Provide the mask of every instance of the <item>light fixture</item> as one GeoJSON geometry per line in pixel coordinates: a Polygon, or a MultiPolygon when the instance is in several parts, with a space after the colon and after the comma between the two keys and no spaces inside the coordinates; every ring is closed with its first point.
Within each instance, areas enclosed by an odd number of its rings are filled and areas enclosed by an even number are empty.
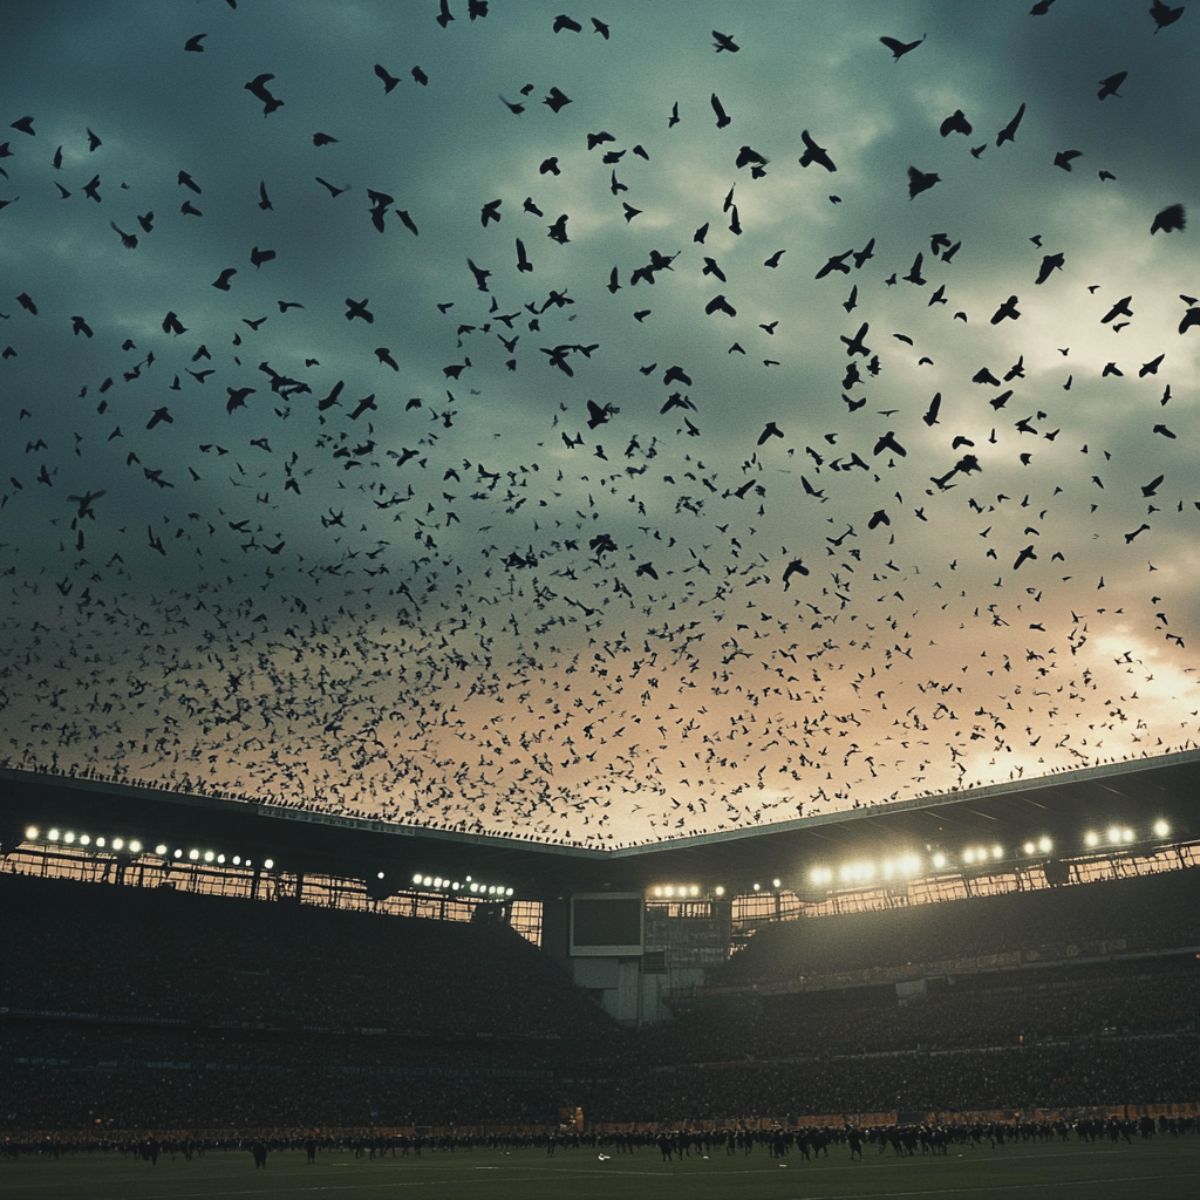
{"type": "Polygon", "coordinates": [[[160,857],[164,857],[167,853],[168,849],[166,845],[162,843],[158,843],[155,848],[155,854],[160,857]]]}
{"type": "Polygon", "coordinates": [[[1171,833],[1170,826],[1166,820],[1160,818],[1154,822],[1152,829],[1155,836],[1161,838],[1167,837],[1171,833]]]}
{"type": "Polygon", "coordinates": [[[240,855],[233,855],[231,861],[234,866],[240,866],[242,861],[240,855]]]}
{"type": "Polygon", "coordinates": [[[1044,835],[1039,838],[1037,845],[1038,850],[1044,853],[1049,853],[1053,847],[1053,842],[1048,836],[1044,835]]]}
{"type": "Polygon", "coordinates": [[[382,880],[385,878],[385,872],[381,871],[378,871],[376,877],[377,879],[382,880]]]}
{"type": "Polygon", "coordinates": [[[79,843],[84,846],[90,845],[91,841],[91,837],[86,833],[79,835],[79,843]]]}
{"type": "Polygon", "coordinates": [[[226,862],[226,856],[222,853],[217,853],[216,860],[217,864],[222,865],[226,862]]]}
{"type": "Polygon", "coordinates": [[[25,831],[25,838],[29,841],[35,841],[39,838],[40,832],[37,826],[29,825],[25,831]]]}
{"type": "Polygon", "coordinates": [[[1090,848],[1094,848],[1099,844],[1100,836],[1095,830],[1090,830],[1085,833],[1084,838],[1085,845],[1090,848]]]}
{"type": "Polygon", "coordinates": [[[1032,841],[1026,841],[1023,846],[1023,850],[1026,855],[1033,855],[1037,849],[1036,844],[1032,841]]]}
{"type": "Polygon", "coordinates": [[[938,870],[945,868],[947,861],[946,855],[938,850],[931,857],[931,862],[934,868],[938,870]]]}
{"type": "Polygon", "coordinates": [[[772,878],[772,887],[778,890],[781,886],[781,880],[778,878],[772,878]]]}
{"type": "Polygon", "coordinates": [[[76,839],[76,834],[72,831],[67,831],[63,836],[63,842],[66,844],[73,844],[76,839]]]}
{"type": "Polygon", "coordinates": [[[725,896],[725,890],[724,886],[719,885],[714,888],[714,895],[719,898],[725,896]]]}
{"type": "Polygon", "coordinates": [[[176,859],[181,859],[183,855],[183,852],[181,848],[175,848],[173,852],[173,857],[176,859]]]}
{"type": "Polygon", "coordinates": [[[194,862],[199,860],[200,854],[199,849],[193,848],[188,850],[188,859],[194,862]]]}
{"type": "Polygon", "coordinates": [[[263,868],[269,871],[273,869],[275,865],[273,858],[266,858],[263,862],[263,868]]]}
{"type": "Polygon", "coordinates": [[[111,844],[114,851],[119,851],[123,850],[125,846],[124,839],[120,837],[113,837],[111,844]]]}
{"type": "Polygon", "coordinates": [[[131,854],[140,854],[144,848],[139,839],[132,839],[129,844],[129,850],[131,854]]]}
{"type": "Polygon", "coordinates": [[[95,845],[99,848],[104,848],[106,845],[106,839],[102,836],[98,836],[95,840],[95,845]]]}

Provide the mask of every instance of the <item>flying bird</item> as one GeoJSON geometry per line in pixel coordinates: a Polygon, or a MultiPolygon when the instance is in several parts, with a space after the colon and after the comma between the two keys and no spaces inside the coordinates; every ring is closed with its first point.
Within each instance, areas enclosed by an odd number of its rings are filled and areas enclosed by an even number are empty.
{"type": "Polygon", "coordinates": [[[837,168],[825,148],[818,145],[810,136],[807,130],[802,130],[801,137],[805,148],[803,154],[799,160],[801,166],[806,168],[814,163],[823,167],[829,172],[835,172],[837,168]]]}
{"type": "Polygon", "coordinates": [[[906,43],[889,36],[881,36],[878,40],[891,51],[894,61],[898,61],[902,57],[919,47],[924,41],[927,35],[923,35],[921,39],[906,43]]]}
{"type": "Polygon", "coordinates": [[[1173,204],[1163,209],[1156,214],[1149,230],[1152,235],[1160,230],[1167,232],[1182,230],[1186,227],[1186,219],[1183,204],[1173,204]]]}
{"type": "Polygon", "coordinates": [[[908,166],[908,192],[910,200],[919,194],[931,188],[941,181],[941,177],[935,173],[922,172],[913,166],[908,166]]]}

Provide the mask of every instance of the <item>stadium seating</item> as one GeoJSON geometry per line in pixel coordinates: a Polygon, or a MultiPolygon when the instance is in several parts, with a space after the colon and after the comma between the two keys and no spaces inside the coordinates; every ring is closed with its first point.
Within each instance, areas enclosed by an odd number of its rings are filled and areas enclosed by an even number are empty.
{"type": "Polygon", "coordinates": [[[727,986],[684,998],[672,1023],[636,1030],[618,1028],[548,959],[503,925],[428,921],[0,874],[0,907],[15,915],[0,990],[0,1130],[175,1131],[361,1129],[372,1127],[549,1124],[579,1104],[592,1120],[682,1120],[941,1109],[977,1110],[1193,1100],[1200,1071],[1200,961],[1194,953],[1166,953],[1194,938],[1195,881],[1180,874],[895,912],[803,920],[762,930],[723,975],[727,986]],[[922,986],[811,987],[794,973],[880,962],[938,962],[974,954],[972,970],[913,969],[922,986]],[[1051,944],[1090,948],[1075,959],[1037,953],[1051,944]],[[980,970],[984,956],[1013,950],[1017,957],[980,970]]]}

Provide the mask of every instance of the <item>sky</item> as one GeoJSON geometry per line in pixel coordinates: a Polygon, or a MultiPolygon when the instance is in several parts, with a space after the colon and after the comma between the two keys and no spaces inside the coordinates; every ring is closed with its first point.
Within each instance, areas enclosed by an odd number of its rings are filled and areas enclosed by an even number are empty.
{"type": "Polygon", "coordinates": [[[1200,118],[1191,93],[1200,15],[1192,3],[1166,24],[1140,0],[1057,0],[1039,14],[1026,3],[627,3],[253,0],[12,0],[0,59],[0,478],[0,758],[10,766],[104,775],[399,822],[607,847],[731,829],[1190,748],[1197,739],[1200,281],[1194,227],[1200,118]]]}

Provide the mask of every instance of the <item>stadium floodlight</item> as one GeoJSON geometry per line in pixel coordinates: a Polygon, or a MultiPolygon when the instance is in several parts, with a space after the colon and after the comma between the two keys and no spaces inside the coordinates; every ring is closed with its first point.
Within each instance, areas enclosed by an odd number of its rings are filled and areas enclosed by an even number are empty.
{"type": "Polygon", "coordinates": [[[415,885],[419,886],[422,882],[422,876],[420,872],[418,872],[413,875],[411,882],[415,885]]]}
{"type": "Polygon", "coordinates": [[[998,860],[1002,859],[1004,855],[1004,848],[998,844],[994,844],[991,848],[991,855],[994,860],[998,860]]]}
{"type": "Polygon", "coordinates": [[[965,863],[969,865],[973,865],[976,857],[974,847],[967,847],[962,853],[962,858],[965,863]]]}
{"type": "MultiPolygon", "coordinates": [[[[143,845],[139,839],[132,839],[129,844],[129,851],[133,854],[140,854],[143,849],[143,845]]],[[[85,838],[87,835],[83,835],[85,838]]]]}
{"type": "Polygon", "coordinates": [[[1121,829],[1113,824],[1106,831],[1106,838],[1109,844],[1115,845],[1120,843],[1121,839],[1121,829]]]}
{"type": "Polygon", "coordinates": [[[215,859],[215,852],[210,849],[203,851],[203,861],[206,863],[213,863],[215,859]]]}
{"type": "Polygon", "coordinates": [[[1090,830],[1085,833],[1084,838],[1085,845],[1090,848],[1094,848],[1099,844],[1100,836],[1095,830],[1090,830]]]}
{"type": "Polygon", "coordinates": [[[64,834],[62,839],[65,844],[73,844],[76,839],[76,834],[72,831],[66,831],[64,834]]]}
{"type": "Polygon", "coordinates": [[[29,841],[36,841],[40,835],[39,827],[32,825],[25,828],[25,839],[29,841]]]}
{"type": "MultiPolygon", "coordinates": [[[[469,885],[469,890],[473,893],[478,893],[479,884],[473,881],[469,885]]],[[[661,888],[656,890],[661,894],[661,888]]]]}
{"type": "Polygon", "coordinates": [[[124,839],[120,837],[114,837],[111,842],[112,849],[116,851],[122,851],[125,847],[124,839]]]}
{"type": "Polygon", "coordinates": [[[181,848],[175,848],[173,852],[173,857],[176,859],[181,859],[183,855],[183,852],[181,848]]]}
{"type": "Polygon", "coordinates": [[[916,875],[921,870],[921,862],[919,856],[915,854],[907,854],[901,861],[902,870],[907,874],[912,875],[916,875]]]}
{"type": "Polygon", "coordinates": [[[451,885],[453,891],[459,891],[461,887],[460,882],[456,880],[451,885]]]}
{"type": "Polygon", "coordinates": [[[233,855],[231,861],[234,866],[240,866],[242,862],[240,855],[233,855]]]}
{"type": "Polygon", "coordinates": [[[761,886],[757,881],[753,885],[753,891],[757,893],[761,890],[761,886]]]}
{"type": "Polygon", "coordinates": [[[193,848],[188,850],[187,856],[189,860],[194,862],[199,860],[200,854],[199,849],[193,848]]]}
{"type": "Polygon", "coordinates": [[[663,894],[662,886],[655,886],[652,890],[652,895],[657,898],[661,898],[663,894]]]}
{"type": "Polygon", "coordinates": [[[86,833],[79,835],[79,841],[81,845],[86,846],[90,845],[91,841],[91,837],[86,833]]]}
{"type": "Polygon", "coordinates": [[[724,886],[719,885],[714,888],[714,895],[719,898],[724,896],[726,890],[724,886]]]}
{"type": "Polygon", "coordinates": [[[667,885],[663,890],[664,895],[669,898],[674,896],[675,892],[675,889],[673,885],[667,885]]]}
{"type": "Polygon", "coordinates": [[[772,879],[772,887],[778,890],[781,886],[781,880],[777,877],[772,879]]]}
{"type": "Polygon", "coordinates": [[[47,834],[47,839],[52,842],[57,842],[61,836],[60,831],[56,828],[51,828],[47,834]]]}
{"type": "Polygon", "coordinates": [[[510,886],[506,887],[504,892],[505,896],[510,897],[514,894],[514,889],[510,886]]]}
{"type": "MultiPolygon", "coordinates": [[[[699,885],[691,885],[689,889],[689,895],[693,897],[699,896],[700,890],[699,885]]],[[[511,888],[506,889],[506,894],[511,894],[511,888]]]]}
{"type": "Polygon", "coordinates": [[[263,862],[263,866],[267,871],[274,869],[275,864],[273,858],[265,858],[263,862]]]}
{"type": "Polygon", "coordinates": [[[931,863],[935,869],[940,870],[946,867],[947,863],[946,856],[942,851],[937,851],[931,857],[931,863]]]}
{"type": "Polygon", "coordinates": [[[1026,841],[1023,846],[1023,850],[1026,855],[1032,855],[1036,852],[1037,846],[1033,841],[1026,841]]]}
{"type": "Polygon", "coordinates": [[[1161,838],[1168,837],[1171,831],[1169,823],[1165,820],[1160,818],[1154,822],[1152,829],[1155,836],[1161,838]]]}
{"type": "Polygon", "coordinates": [[[159,857],[163,857],[167,854],[168,850],[167,846],[163,843],[158,843],[155,847],[155,854],[159,857]]]}
{"type": "Polygon", "coordinates": [[[247,868],[252,868],[254,865],[252,858],[247,857],[244,861],[243,865],[247,868]]]}
{"type": "Polygon", "coordinates": [[[1122,841],[1125,843],[1132,843],[1135,839],[1134,831],[1130,828],[1127,827],[1122,830],[1122,841]]]}
{"type": "Polygon", "coordinates": [[[1043,835],[1038,840],[1037,847],[1040,852],[1044,853],[1048,853],[1052,850],[1053,846],[1052,840],[1049,836],[1043,835]]]}
{"type": "Polygon", "coordinates": [[[218,865],[224,865],[226,860],[226,856],[222,853],[218,853],[216,857],[216,861],[218,865]]]}
{"type": "Polygon", "coordinates": [[[382,880],[385,878],[385,872],[381,871],[378,871],[376,877],[377,879],[382,880]]]}
{"type": "Polygon", "coordinates": [[[98,836],[95,840],[95,845],[99,848],[104,848],[106,845],[106,839],[102,836],[98,836]]]}
{"type": "Polygon", "coordinates": [[[443,885],[443,879],[439,876],[435,876],[433,882],[433,887],[440,890],[443,885]]]}

